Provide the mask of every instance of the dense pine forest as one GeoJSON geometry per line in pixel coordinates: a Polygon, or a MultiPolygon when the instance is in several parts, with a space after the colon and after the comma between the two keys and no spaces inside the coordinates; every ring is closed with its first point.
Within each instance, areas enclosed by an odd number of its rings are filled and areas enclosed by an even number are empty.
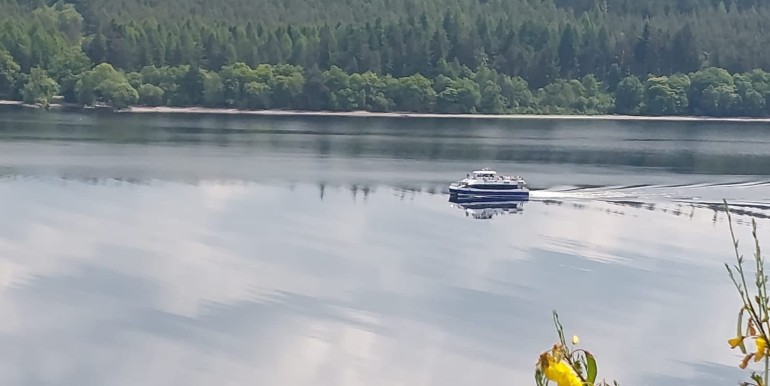
{"type": "Polygon", "coordinates": [[[45,0],[0,0],[0,97],[45,105],[58,99],[85,106],[103,102],[117,108],[133,105],[201,106],[252,109],[351,110],[457,113],[547,113],[744,116],[770,116],[770,45],[770,0],[305,0],[78,0],[52,2],[45,0]]]}

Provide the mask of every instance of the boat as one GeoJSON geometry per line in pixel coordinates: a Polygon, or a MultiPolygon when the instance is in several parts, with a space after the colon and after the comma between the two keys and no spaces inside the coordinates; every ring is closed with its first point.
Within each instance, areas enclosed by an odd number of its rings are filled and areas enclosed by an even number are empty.
{"type": "Polygon", "coordinates": [[[500,198],[496,199],[490,198],[462,198],[458,196],[451,196],[449,200],[453,207],[459,208],[465,212],[466,217],[472,217],[475,219],[490,219],[495,216],[510,214],[522,214],[524,203],[529,200],[525,198],[500,198]]]}
{"type": "Polygon", "coordinates": [[[529,198],[529,191],[526,182],[522,177],[501,175],[489,168],[485,168],[467,173],[466,178],[449,185],[449,189],[450,195],[459,195],[481,197],[529,198]]]}

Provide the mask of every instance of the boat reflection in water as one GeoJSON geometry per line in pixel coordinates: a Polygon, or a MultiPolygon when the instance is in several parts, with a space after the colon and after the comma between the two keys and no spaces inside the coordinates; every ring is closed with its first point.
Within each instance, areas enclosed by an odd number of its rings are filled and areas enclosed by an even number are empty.
{"type": "Polygon", "coordinates": [[[453,207],[459,208],[465,212],[466,217],[472,217],[475,219],[490,219],[496,215],[513,214],[518,214],[522,213],[524,203],[529,200],[525,198],[497,197],[485,197],[457,195],[450,195],[449,201],[453,207]]]}

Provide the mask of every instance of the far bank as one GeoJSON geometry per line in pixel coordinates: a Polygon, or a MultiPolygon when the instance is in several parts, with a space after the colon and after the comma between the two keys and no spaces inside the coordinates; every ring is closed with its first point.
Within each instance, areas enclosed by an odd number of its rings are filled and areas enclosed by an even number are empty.
{"type": "MultiPolygon", "coordinates": [[[[173,107],[161,106],[157,107],[133,106],[117,111],[108,106],[102,106],[83,108],[79,106],[70,104],[50,104],[47,109],[61,111],[97,112],[111,114],[184,114],[254,116],[345,117],[366,118],[426,118],[477,119],[556,120],[571,120],[636,121],[683,122],[735,122],[758,123],[770,123],[770,118],[752,117],[717,117],[695,116],[649,116],[604,114],[600,115],[554,114],[452,114],[430,113],[394,112],[344,111],[313,111],[291,110],[252,110],[229,108],[186,107],[173,107]]],[[[19,101],[0,100],[0,108],[46,109],[44,107],[26,104],[19,101]]]]}

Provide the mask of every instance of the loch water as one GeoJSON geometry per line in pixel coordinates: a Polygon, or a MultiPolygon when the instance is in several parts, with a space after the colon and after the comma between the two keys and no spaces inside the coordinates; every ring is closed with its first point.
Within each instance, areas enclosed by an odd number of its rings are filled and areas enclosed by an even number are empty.
{"type": "Polygon", "coordinates": [[[551,312],[557,309],[568,335],[578,334],[582,345],[598,357],[600,376],[627,385],[727,385],[747,379],[737,366],[741,356],[725,343],[734,333],[739,300],[722,264],[735,261],[722,200],[728,200],[743,254],[753,253],[750,220],[756,219],[762,242],[770,242],[770,124],[709,122],[629,122],[596,120],[271,117],[211,115],[97,114],[3,111],[0,117],[0,383],[4,385],[406,385],[534,385],[534,362],[557,339],[551,312]],[[524,177],[532,190],[530,200],[501,207],[474,207],[450,202],[446,186],[481,166],[524,177]]]}

